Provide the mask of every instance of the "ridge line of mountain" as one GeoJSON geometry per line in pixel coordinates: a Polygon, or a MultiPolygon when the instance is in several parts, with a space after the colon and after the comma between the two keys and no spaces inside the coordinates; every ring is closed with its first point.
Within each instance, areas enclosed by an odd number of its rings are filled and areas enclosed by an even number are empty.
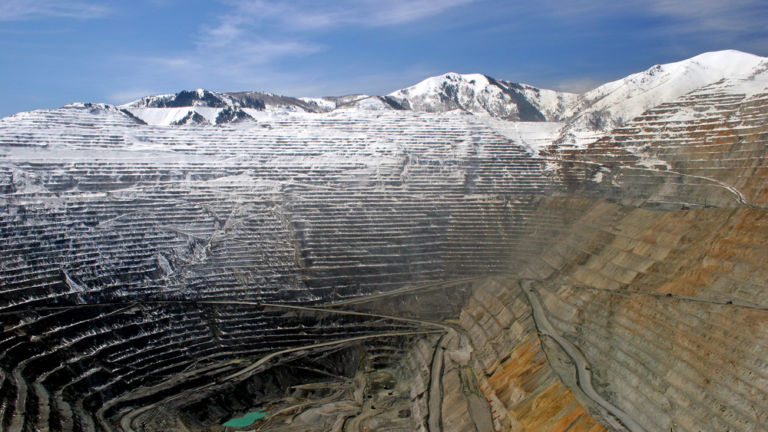
{"type": "Polygon", "coordinates": [[[203,89],[181,91],[177,93],[146,96],[123,105],[76,103],[66,107],[99,107],[118,110],[136,122],[158,126],[180,126],[192,124],[217,125],[259,121],[266,117],[337,112],[349,110],[368,111],[401,110],[440,113],[454,111],[469,113],[485,119],[519,122],[560,122],[559,133],[553,139],[560,145],[583,146],[656,106],[673,101],[697,89],[750,95],[768,90],[768,58],[733,50],[707,52],[679,62],[655,65],[645,70],[605,84],[581,94],[562,92],[504,80],[477,73],[463,74],[452,72],[428,78],[414,85],[383,95],[356,94],[330,97],[294,97],[259,91],[219,92],[203,89]]]}

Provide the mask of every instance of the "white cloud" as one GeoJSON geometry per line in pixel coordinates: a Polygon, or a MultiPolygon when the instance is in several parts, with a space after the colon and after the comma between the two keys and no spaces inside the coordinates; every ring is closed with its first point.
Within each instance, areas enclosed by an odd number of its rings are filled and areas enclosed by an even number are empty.
{"type": "Polygon", "coordinates": [[[104,16],[110,12],[109,8],[103,5],[91,2],[84,1],[50,0],[3,0],[0,3],[0,21],[21,21],[49,17],[83,19],[90,19],[104,16]]]}
{"type": "MultiPolygon", "coordinates": [[[[153,56],[139,57],[121,56],[113,58],[126,68],[138,68],[132,79],[155,83],[166,82],[173,86],[168,90],[204,87],[214,89],[224,84],[230,90],[269,88],[277,82],[286,80],[287,76],[274,71],[273,63],[287,57],[299,57],[319,52],[326,48],[321,45],[292,40],[238,39],[230,42],[225,39],[211,38],[199,41],[193,50],[185,53],[176,53],[166,56],[153,56]]],[[[112,100],[121,99],[113,96],[112,100]]],[[[155,84],[147,87],[157,87],[155,84]]]]}
{"type": "Polygon", "coordinates": [[[212,19],[212,23],[202,25],[194,40],[194,48],[185,53],[176,52],[166,57],[158,56],[144,58],[141,62],[166,74],[174,74],[185,82],[225,82],[231,85],[248,85],[254,82],[254,75],[265,74],[274,69],[276,63],[284,59],[302,57],[322,52],[328,49],[326,45],[314,41],[318,31],[334,31],[336,26],[384,27],[410,23],[429,18],[453,8],[471,3],[476,0],[393,0],[389,1],[357,0],[340,0],[330,5],[323,2],[303,0],[294,1],[278,0],[233,0],[227,2],[231,9],[212,19]]]}
{"type": "MultiPolygon", "coordinates": [[[[564,32],[602,33],[604,27],[631,18],[650,22],[645,34],[636,37],[651,37],[660,42],[656,49],[669,52],[682,47],[680,58],[691,54],[691,40],[707,40],[696,46],[728,47],[730,41],[738,40],[742,48],[749,32],[760,26],[763,35],[766,6],[762,6],[763,0],[732,0],[729,7],[716,0],[543,0],[525,6],[487,0],[338,0],[330,2],[311,0],[220,0],[227,8],[207,17],[208,22],[200,24],[187,49],[154,54],[150,57],[125,59],[141,67],[128,67],[137,83],[135,88],[165,88],[169,89],[207,87],[222,90],[262,89],[296,95],[338,94],[350,91],[371,92],[371,81],[390,82],[392,86],[379,84],[372,90],[384,93],[417,81],[427,75],[414,73],[406,76],[402,70],[392,72],[394,76],[377,76],[363,65],[354,72],[348,70],[330,71],[328,67],[314,68],[312,62],[327,66],[327,60],[318,55],[331,50],[332,40],[324,37],[361,29],[372,29],[382,32],[398,26],[419,30],[455,24],[456,20],[448,19],[448,12],[461,12],[469,20],[490,14],[504,15],[510,32],[517,27],[526,28],[526,22],[546,21],[564,32]]],[[[523,74],[526,63],[517,66],[516,76],[532,81],[540,80],[559,90],[582,92],[599,85],[599,73],[589,78],[589,70],[577,72],[583,78],[562,79],[563,73],[549,74],[549,78],[528,78],[542,76],[542,72],[523,74]]],[[[431,74],[446,72],[425,64],[431,74]]]]}
{"type": "Polygon", "coordinates": [[[765,20],[768,16],[768,4],[763,0],[731,0],[727,2],[720,0],[696,0],[692,1],[668,0],[653,0],[647,5],[652,13],[672,19],[675,25],[669,27],[670,31],[682,33],[709,33],[711,37],[733,34],[742,34],[756,32],[764,32],[766,28],[765,20]]]}
{"type": "Polygon", "coordinates": [[[667,34],[696,34],[725,40],[733,36],[765,31],[765,21],[768,16],[768,4],[763,0],[731,0],[726,2],[721,0],[624,0],[619,2],[612,0],[541,0],[541,5],[548,15],[572,24],[589,23],[595,20],[604,21],[627,16],[664,18],[668,21],[654,25],[648,32],[663,32],[667,34]]]}
{"type": "Polygon", "coordinates": [[[472,3],[476,0],[391,0],[387,1],[373,0],[343,0],[332,3],[302,0],[298,1],[274,0],[243,0],[235,2],[236,15],[241,21],[248,20],[261,25],[276,25],[293,30],[313,30],[329,28],[341,25],[354,25],[364,27],[382,27],[409,23],[432,17],[451,9],[472,3]]]}

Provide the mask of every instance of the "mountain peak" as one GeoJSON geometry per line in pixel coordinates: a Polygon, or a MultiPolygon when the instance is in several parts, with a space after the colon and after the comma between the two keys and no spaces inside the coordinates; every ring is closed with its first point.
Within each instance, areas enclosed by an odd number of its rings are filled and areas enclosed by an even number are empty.
{"type": "Polygon", "coordinates": [[[223,94],[200,88],[193,90],[183,90],[175,94],[164,94],[148,96],[138,99],[123,106],[127,108],[174,108],[200,106],[222,108],[231,105],[231,101],[223,94]]]}
{"type": "Polygon", "coordinates": [[[746,62],[751,63],[759,62],[766,59],[765,58],[749,53],[732,49],[727,49],[725,50],[706,52],[700,54],[683,61],[693,61],[708,64],[721,64],[721,65],[746,62]]]}
{"type": "Polygon", "coordinates": [[[438,91],[452,85],[458,85],[473,86],[480,89],[490,84],[488,77],[482,74],[476,73],[466,74],[462,74],[454,72],[449,72],[445,74],[429,77],[412,86],[392,92],[388,95],[397,98],[401,98],[407,96],[414,96],[427,94],[431,92],[438,91]]]}
{"type": "MultiPolygon", "coordinates": [[[[586,134],[584,140],[593,139],[591,131],[603,131],[620,125],[654,106],[681,96],[697,88],[723,80],[746,80],[768,71],[768,59],[736,50],[724,50],[703,53],[677,62],[655,65],[645,70],[606,84],[580,95],[538,88],[530,85],[497,79],[485,74],[449,72],[427,78],[411,86],[393,92],[385,96],[353,96],[314,98],[296,98],[255,91],[221,93],[201,88],[170,94],[148,96],[122,106],[152,124],[167,124],[168,119],[181,120],[194,110],[210,123],[220,124],[217,116],[221,110],[251,110],[234,116],[227,114],[221,118],[245,119],[278,113],[320,113],[343,109],[380,110],[401,109],[428,112],[461,111],[485,117],[513,121],[567,121],[566,130],[586,134]],[[158,113],[152,111],[159,108],[176,108],[179,113],[158,113]]],[[[190,119],[201,119],[192,115],[190,119]]]]}
{"type": "Polygon", "coordinates": [[[460,110],[475,114],[508,120],[523,121],[543,121],[559,119],[563,107],[567,105],[567,100],[576,95],[535,88],[528,85],[499,80],[486,75],[477,73],[463,74],[450,72],[444,74],[428,78],[412,86],[390,93],[387,97],[391,98],[404,108],[418,111],[437,112],[460,110]]]}

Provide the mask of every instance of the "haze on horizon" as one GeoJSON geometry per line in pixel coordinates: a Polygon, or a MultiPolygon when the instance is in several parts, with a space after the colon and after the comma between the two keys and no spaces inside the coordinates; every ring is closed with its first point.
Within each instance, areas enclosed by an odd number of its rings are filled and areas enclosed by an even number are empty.
{"type": "Polygon", "coordinates": [[[709,50],[736,49],[763,56],[768,55],[768,4],[760,0],[714,1],[629,0],[618,5],[606,0],[584,1],[545,0],[531,4],[517,5],[497,0],[393,0],[385,2],[366,0],[340,0],[325,2],[274,0],[139,0],[128,4],[114,0],[6,0],[0,4],[0,87],[4,96],[0,101],[0,117],[31,109],[54,108],[76,100],[122,104],[143,95],[199,88],[221,91],[259,90],[294,96],[322,96],[355,93],[384,94],[413,84],[427,77],[453,71],[462,73],[479,72],[499,78],[553,89],[580,92],[656,64],[681,60],[709,50]]]}

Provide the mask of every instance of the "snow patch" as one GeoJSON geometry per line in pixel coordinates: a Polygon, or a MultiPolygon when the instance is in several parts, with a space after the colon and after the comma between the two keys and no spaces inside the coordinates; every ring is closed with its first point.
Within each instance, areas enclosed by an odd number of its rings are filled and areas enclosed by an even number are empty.
{"type": "Polygon", "coordinates": [[[532,155],[538,155],[542,149],[552,144],[564,124],[561,122],[512,122],[500,120],[492,118],[485,117],[480,120],[498,133],[524,148],[532,155]]]}

